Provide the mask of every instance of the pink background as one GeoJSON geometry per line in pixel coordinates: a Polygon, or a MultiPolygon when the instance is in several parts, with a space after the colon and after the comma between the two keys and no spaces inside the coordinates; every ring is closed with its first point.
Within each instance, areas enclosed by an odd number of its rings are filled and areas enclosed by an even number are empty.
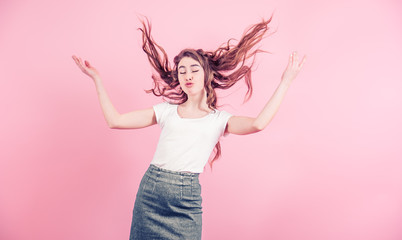
{"type": "Polygon", "coordinates": [[[338,240],[402,240],[402,94],[401,58],[402,54],[402,3],[396,0],[353,1],[281,0],[215,1],[110,1],[88,0],[53,1],[1,0],[0,5],[0,142],[0,240],[128,239],[135,196],[141,178],[153,155],[160,131],[158,126],[137,130],[114,130],[108,128],[99,105],[94,85],[88,77],[81,73],[71,58],[73,54],[89,60],[100,72],[113,103],[120,112],[149,107],[162,100],[142,91],[151,87],[151,68],[141,47],[140,23],[136,15],[147,15],[153,23],[153,36],[166,50],[171,58],[185,47],[214,49],[231,37],[239,39],[245,28],[275,13],[271,32],[277,32],[261,42],[262,48],[273,53],[259,55],[253,78],[255,90],[252,100],[241,105],[246,88],[243,83],[221,94],[223,109],[238,115],[256,116],[277,87],[288,56],[294,50],[309,57],[304,68],[289,90],[275,118],[263,132],[246,136],[230,136],[222,140],[222,158],[201,175],[204,213],[203,239],[338,240]]]}

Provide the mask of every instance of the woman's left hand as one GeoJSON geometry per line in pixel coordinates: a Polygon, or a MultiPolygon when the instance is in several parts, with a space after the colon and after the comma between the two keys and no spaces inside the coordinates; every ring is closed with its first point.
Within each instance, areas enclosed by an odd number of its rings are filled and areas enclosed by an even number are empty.
{"type": "Polygon", "coordinates": [[[301,61],[300,62],[297,53],[298,52],[294,52],[290,55],[288,64],[282,76],[282,81],[285,81],[289,83],[293,81],[296,77],[303,66],[304,63],[306,59],[306,57],[305,55],[301,61]]]}

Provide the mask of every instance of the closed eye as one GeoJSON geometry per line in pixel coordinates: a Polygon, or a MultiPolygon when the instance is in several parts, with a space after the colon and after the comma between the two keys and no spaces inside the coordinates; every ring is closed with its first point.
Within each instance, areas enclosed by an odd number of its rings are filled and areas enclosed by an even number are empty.
{"type": "MultiPolygon", "coordinates": [[[[196,73],[194,72],[199,72],[199,70],[194,70],[191,72],[196,73]]],[[[179,74],[185,74],[187,72],[179,72],[179,74]]]]}

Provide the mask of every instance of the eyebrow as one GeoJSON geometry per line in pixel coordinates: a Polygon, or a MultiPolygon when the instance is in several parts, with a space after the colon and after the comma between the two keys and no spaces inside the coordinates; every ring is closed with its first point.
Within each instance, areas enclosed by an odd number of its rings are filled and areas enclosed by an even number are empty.
{"type": "MultiPolygon", "coordinates": [[[[202,67],[198,64],[193,64],[189,67],[202,67]]],[[[185,68],[185,66],[179,66],[179,70],[181,68],[185,68]]]]}

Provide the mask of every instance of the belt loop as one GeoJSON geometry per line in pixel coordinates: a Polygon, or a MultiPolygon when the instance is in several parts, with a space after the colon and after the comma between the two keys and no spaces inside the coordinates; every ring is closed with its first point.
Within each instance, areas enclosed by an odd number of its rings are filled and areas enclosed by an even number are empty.
{"type": "Polygon", "coordinates": [[[152,192],[154,192],[157,182],[158,183],[160,175],[160,170],[159,169],[155,169],[156,172],[156,174],[157,172],[155,181],[152,192]]]}
{"type": "Polygon", "coordinates": [[[191,198],[193,195],[193,181],[194,175],[192,175],[191,178],[191,198]]]}
{"type": "Polygon", "coordinates": [[[183,188],[184,184],[183,179],[183,175],[180,175],[181,179],[180,195],[180,199],[184,198],[183,197],[183,188]]]}

